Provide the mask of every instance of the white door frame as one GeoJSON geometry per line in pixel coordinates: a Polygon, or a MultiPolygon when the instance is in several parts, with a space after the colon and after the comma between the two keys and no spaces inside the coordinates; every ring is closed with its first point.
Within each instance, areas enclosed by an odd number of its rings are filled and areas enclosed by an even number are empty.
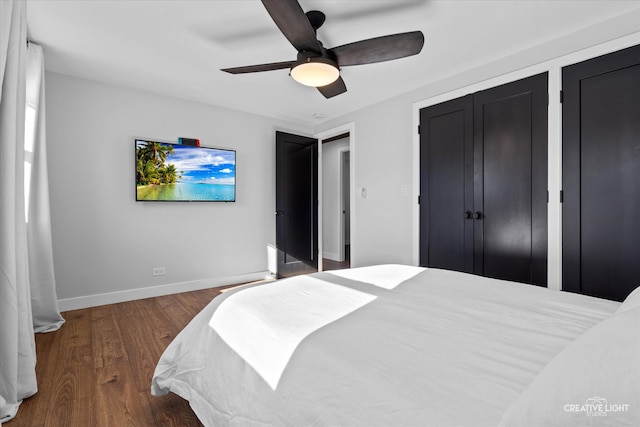
{"type": "MultiPolygon", "coordinates": [[[[340,207],[339,205],[340,213],[339,236],[339,254],[340,262],[344,262],[346,257],[345,250],[346,243],[345,239],[346,217],[346,210],[344,193],[345,169],[345,159],[346,153],[350,153],[349,148],[344,148],[339,150],[340,172],[339,182],[340,194],[340,207]]],[[[351,168],[351,160],[349,157],[349,171],[351,168]]],[[[349,179],[349,186],[351,186],[350,181],[349,179]]],[[[348,194],[352,194],[350,190],[348,194]]],[[[350,208],[349,210],[349,216],[350,214],[350,208]]]]}
{"type": "Polygon", "coordinates": [[[353,121],[340,126],[314,134],[314,138],[318,139],[318,237],[318,255],[319,253],[318,271],[323,271],[322,261],[323,245],[322,239],[323,231],[323,224],[322,211],[323,205],[322,196],[323,192],[322,165],[323,158],[322,153],[322,144],[324,140],[334,137],[347,132],[349,133],[350,171],[349,169],[350,183],[350,198],[349,202],[351,219],[350,224],[350,247],[351,259],[353,259],[354,250],[355,221],[352,220],[355,216],[355,202],[354,198],[355,194],[354,188],[355,178],[355,153],[354,149],[355,145],[355,125],[353,121]]]}

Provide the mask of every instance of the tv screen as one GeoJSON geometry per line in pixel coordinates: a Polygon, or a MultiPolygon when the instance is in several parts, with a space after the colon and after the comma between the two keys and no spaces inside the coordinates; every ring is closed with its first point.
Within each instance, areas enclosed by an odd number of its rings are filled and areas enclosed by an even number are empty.
{"type": "Polygon", "coordinates": [[[235,176],[236,154],[235,150],[176,144],[136,139],[135,144],[136,176],[136,201],[202,201],[235,202],[236,196],[235,176]]]}

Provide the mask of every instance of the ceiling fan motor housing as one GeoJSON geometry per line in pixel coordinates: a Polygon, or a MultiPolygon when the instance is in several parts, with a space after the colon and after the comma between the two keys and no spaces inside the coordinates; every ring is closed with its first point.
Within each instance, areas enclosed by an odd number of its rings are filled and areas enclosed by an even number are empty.
{"type": "Polygon", "coordinates": [[[337,67],[338,65],[335,56],[328,51],[322,47],[322,52],[320,53],[313,51],[302,51],[298,52],[296,62],[292,67],[301,63],[321,60],[325,60],[337,67]]]}

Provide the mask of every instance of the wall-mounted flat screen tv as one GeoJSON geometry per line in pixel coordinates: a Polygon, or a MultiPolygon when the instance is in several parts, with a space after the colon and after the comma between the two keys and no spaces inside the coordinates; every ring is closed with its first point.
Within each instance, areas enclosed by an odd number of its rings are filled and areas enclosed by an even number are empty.
{"type": "Polygon", "coordinates": [[[236,154],[235,150],[176,144],[145,140],[135,139],[136,188],[136,201],[185,201],[192,202],[199,201],[236,202],[236,154]]]}

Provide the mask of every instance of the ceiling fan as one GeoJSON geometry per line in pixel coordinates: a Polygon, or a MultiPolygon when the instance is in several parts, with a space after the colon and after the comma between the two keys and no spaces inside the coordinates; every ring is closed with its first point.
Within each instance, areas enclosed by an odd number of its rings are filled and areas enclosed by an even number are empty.
{"type": "Polygon", "coordinates": [[[276,70],[289,68],[291,77],[303,85],[316,87],[327,99],[347,91],[346,86],[340,74],[340,67],[376,63],[402,58],[418,54],[423,47],[424,37],[421,31],[416,31],[383,36],[359,41],[328,49],[317,39],[316,32],[325,21],[324,13],[314,10],[305,13],[297,0],[261,0],[264,6],[280,30],[298,52],[297,60],[221,69],[232,74],[240,74],[276,70]]]}

